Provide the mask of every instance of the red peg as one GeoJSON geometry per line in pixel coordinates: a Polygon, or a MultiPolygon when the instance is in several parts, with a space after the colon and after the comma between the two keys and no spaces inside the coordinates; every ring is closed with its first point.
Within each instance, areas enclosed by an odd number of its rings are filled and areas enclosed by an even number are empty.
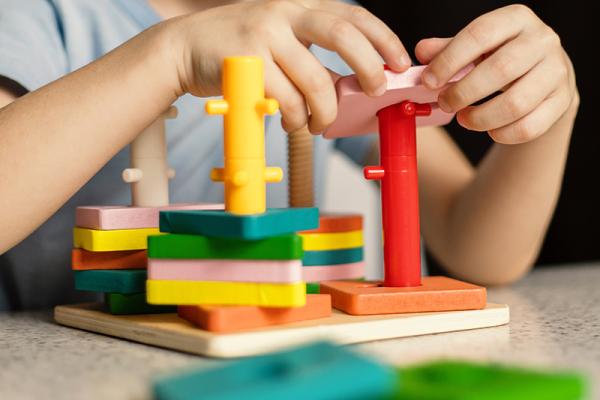
{"type": "Polygon", "coordinates": [[[421,104],[405,101],[381,109],[377,114],[379,125],[381,167],[366,167],[364,172],[367,179],[381,179],[382,214],[384,237],[384,260],[385,270],[384,287],[412,287],[421,285],[419,207],[416,150],[416,117],[430,115],[431,107],[427,104],[421,104]]]}

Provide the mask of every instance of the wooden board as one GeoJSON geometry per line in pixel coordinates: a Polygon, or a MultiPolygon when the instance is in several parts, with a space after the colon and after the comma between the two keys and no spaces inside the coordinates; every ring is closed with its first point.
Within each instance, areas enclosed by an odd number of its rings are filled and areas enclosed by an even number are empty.
{"type": "Polygon", "coordinates": [[[225,358],[255,355],[318,339],[326,339],[342,344],[348,344],[387,339],[481,328],[503,325],[509,322],[509,309],[507,305],[489,304],[482,310],[424,313],[353,316],[334,310],[331,317],[315,320],[298,322],[245,332],[228,334],[214,334],[197,328],[173,314],[115,316],[104,312],[101,304],[87,303],[87,304],[56,306],[54,314],[55,321],[60,324],[143,343],[206,356],[225,358]]]}

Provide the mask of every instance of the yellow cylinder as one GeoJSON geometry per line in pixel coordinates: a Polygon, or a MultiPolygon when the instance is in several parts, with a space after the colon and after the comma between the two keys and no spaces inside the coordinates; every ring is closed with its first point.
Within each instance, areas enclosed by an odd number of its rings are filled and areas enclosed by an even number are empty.
{"type": "Polygon", "coordinates": [[[206,110],[208,114],[224,114],[224,171],[216,171],[210,176],[216,180],[223,180],[225,187],[225,209],[231,213],[244,215],[262,213],[266,211],[266,183],[275,181],[272,176],[280,177],[282,173],[273,173],[272,169],[267,171],[265,162],[264,115],[274,113],[279,109],[276,100],[264,98],[264,67],[261,57],[229,57],[224,60],[222,86],[224,100],[207,101],[206,110]]]}

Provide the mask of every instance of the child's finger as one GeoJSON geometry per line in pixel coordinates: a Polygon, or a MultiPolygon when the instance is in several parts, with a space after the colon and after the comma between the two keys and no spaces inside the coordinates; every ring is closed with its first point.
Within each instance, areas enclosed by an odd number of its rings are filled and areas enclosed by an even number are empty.
{"type": "Polygon", "coordinates": [[[401,41],[395,33],[382,21],[363,7],[354,5],[350,5],[339,1],[325,1],[319,3],[319,8],[326,11],[333,13],[346,19],[355,25],[365,36],[370,41],[389,67],[393,70],[398,72],[402,72],[409,68],[412,63],[409,55],[401,41]]]}
{"type": "Polygon", "coordinates": [[[327,71],[314,56],[296,38],[292,37],[272,45],[272,52],[275,61],[287,76],[300,91],[305,99],[311,112],[308,122],[309,130],[314,133],[321,132],[335,120],[337,113],[337,97],[332,79],[327,71]]]}
{"type": "Polygon", "coordinates": [[[294,31],[301,39],[336,52],[342,57],[355,72],[362,88],[368,95],[377,96],[383,94],[386,89],[386,80],[380,56],[366,37],[350,22],[331,13],[317,10],[311,10],[303,14],[294,26],[294,31]]]}
{"type": "Polygon", "coordinates": [[[532,38],[527,35],[521,35],[503,46],[483,61],[466,76],[440,93],[438,101],[441,109],[449,113],[458,111],[494,93],[522,76],[533,68],[544,56],[543,51],[540,47],[532,44],[532,38]]]}
{"type": "Polygon", "coordinates": [[[531,112],[537,107],[552,93],[557,89],[559,80],[556,76],[561,74],[556,69],[556,64],[545,60],[538,64],[528,73],[511,85],[507,91],[480,105],[466,108],[458,113],[457,120],[465,128],[475,131],[489,131],[500,128],[520,119],[531,112]]]}
{"type": "Polygon", "coordinates": [[[308,111],[305,100],[302,94],[298,89],[274,63],[265,64],[266,86],[265,91],[267,96],[277,99],[282,116],[282,126],[287,133],[292,132],[304,126],[308,123],[308,111]]]}
{"type": "Polygon", "coordinates": [[[423,73],[423,81],[429,88],[436,89],[444,85],[463,68],[476,60],[482,55],[491,51],[517,35],[522,31],[524,25],[523,18],[517,17],[516,13],[509,11],[509,6],[478,17],[457,34],[450,42],[431,62],[423,73]]]}
{"type": "Polygon", "coordinates": [[[567,92],[566,88],[562,88],[555,92],[545,100],[531,113],[511,124],[489,132],[490,137],[495,141],[499,143],[510,144],[518,144],[527,142],[533,140],[549,130],[552,126],[568,107],[570,101],[570,97],[567,92]]]}
{"type": "Polygon", "coordinates": [[[417,59],[420,63],[425,65],[430,63],[433,58],[448,45],[452,38],[430,38],[419,41],[415,47],[415,54],[417,59]]]}

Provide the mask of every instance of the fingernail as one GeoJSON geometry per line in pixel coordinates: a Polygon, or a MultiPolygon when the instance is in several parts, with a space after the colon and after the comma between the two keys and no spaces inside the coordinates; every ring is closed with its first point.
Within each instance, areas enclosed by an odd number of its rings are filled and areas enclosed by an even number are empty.
{"type": "Polygon", "coordinates": [[[400,64],[404,66],[409,67],[412,65],[412,61],[410,57],[406,54],[403,54],[400,59],[400,64]]]}
{"type": "Polygon", "coordinates": [[[423,73],[422,78],[422,79],[426,86],[430,87],[431,88],[437,88],[438,83],[437,79],[434,75],[433,73],[427,71],[423,73]]]}
{"type": "Polygon", "coordinates": [[[450,113],[454,111],[452,109],[443,96],[440,95],[438,98],[438,105],[443,112],[450,113]]]}
{"type": "Polygon", "coordinates": [[[373,96],[377,96],[375,97],[381,96],[386,92],[387,88],[387,84],[384,84],[380,86],[375,90],[373,92],[373,96]]]}

